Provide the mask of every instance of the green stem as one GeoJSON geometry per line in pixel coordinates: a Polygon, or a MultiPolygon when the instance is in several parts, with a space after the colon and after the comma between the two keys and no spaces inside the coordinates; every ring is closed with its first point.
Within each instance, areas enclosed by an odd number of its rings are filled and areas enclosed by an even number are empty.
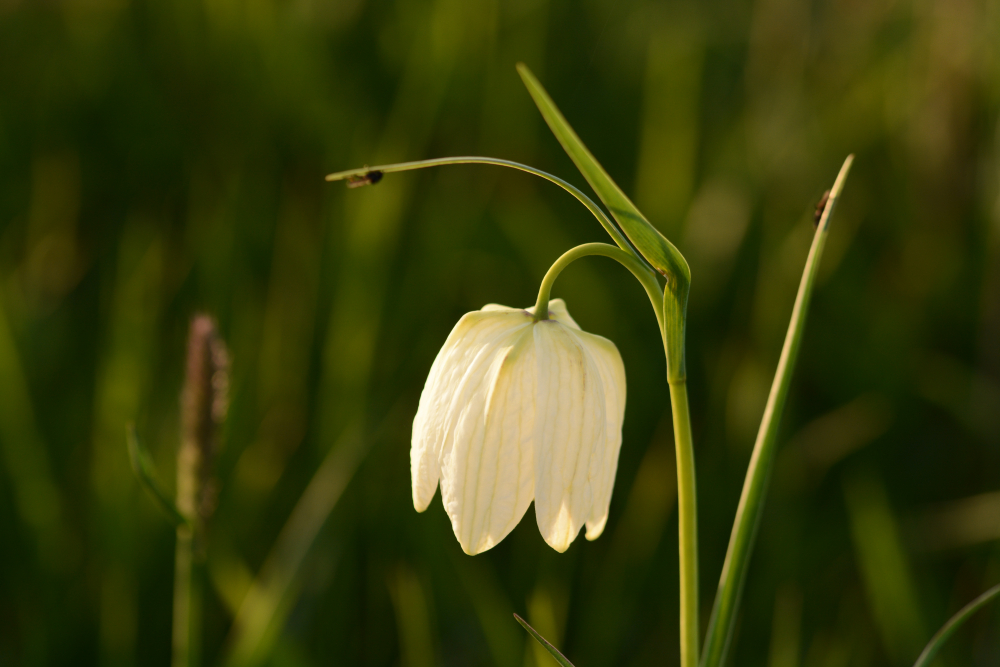
{"type": "Polygon", "coordinates": [[[684,374],[683,320],[687,294],[675,294],[669,290],[665,295],[653,274],[631,254],[605,243],[588,243],[576,247],[561,255],[547,272],[541,283],[535,307],[534,321],[547,319],[551,289],[556,279],[567,266],[581,257],[599,255],[615,259],[632,272],[646,290],[654,309],[668,359],[668,373],[676,446],[678,482],[680,590],[681,667],[697,667],[699,635],[698,600],[697,510],[694,455],[686,381],[684,374]],[[665,311],[669,311],[669,322],[665,322],[665,311]]]}
{"type": "Polygon", "coordinates": [[[193,533],[191,525],[184,524],[177,527],[175,562],[172,653],[172,667],[190,667],[192,654],[192,618],[194,614],[193,606],[194,598],[192,594],[193,533]]]}
{"type": "Polygon", "coordinates": [[[196,626],[195,620],[198,614],[199,597],[194,589],[194,581],[192,573],[195,558],[194,547],[195,537],[200,525],[196,510],[196,493],[198,483],[197,468],[200,449],[185,436],[178,451],[176,499],[178,511],[187,521],[177,527],[176,534],[173,619],[172,667],[189,667],[193,664],[196,626]]]}
{"type": "Polygon", "coordinates": [[[667,375],[670,391],[677,465],[680,599],[680,667],[697,667],[699,660],[699,589],[696,480],[694,452],[686,380],[686,355],[685,351],[686,313],[690,281],[679,275],[668,275],[663,295],[663,320],[662,333],[667,365],[667,375]]]}
{"type": "Polygon", "coordinates": [[[669,382],[674,430],[678,481],[679,553],[680,597],[680,647],[681,667],[698,667],[699,621],[697,507],[695,465],[686,379],[669,382]]]}
{"type": "Polygon", "coordinates": [[[558,177],[530,166],[504,159],[476,156],[460,156],[407,162],[348,170],[327,175],[325,181],[337,181],[364,176],[373,172],[389,173],[420,169],[429,167],[462,164],[486,164],[511,168],[535,175],[558,185],[571,194],[588,208],[606,230],[621,249],[631,254],[645,266],[644,261],[632,247],[622,233],[597,204],[575,186],[558,177]]]}
{"type": "Polygon", "coordinates": [[[606,243],[594,242],[580,245],[571,249],[558,258],[545,275],[540,286],[535,308],[534,321],[548,319],[548,305],[552,286],[559,275],[570,263],[582,257],[598,255],[615,259],[631,272],[643,286],[653,306],[657,320],[662,332],[663,324],[662,301],[662,292],[654,274],[632,254],[606,243]]]}
{"type": "Polygon", "coordinates": [[[985,592],[964,607],[958,612],[935,634],[916,661],[913,667],[928,667],[945,642],[967,619],[982,607],[1000,595],[1000,585],[996,585],[985,592]]]}

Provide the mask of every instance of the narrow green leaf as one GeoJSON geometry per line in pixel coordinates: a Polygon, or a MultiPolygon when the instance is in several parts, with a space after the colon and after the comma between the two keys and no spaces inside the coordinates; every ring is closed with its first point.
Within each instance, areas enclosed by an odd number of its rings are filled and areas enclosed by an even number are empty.
{"type": "Polygon", "coordinates": [[[624,193],[585,146],[545,90],[526,65],[519,63],[517,69],[529,92],[548,125],[566,152],[591,186],[611,212],[625,234],[639,252],[659,273],[667,278],[667,286],[664,292],[664,317],[662,330],[667,359],[669,382],[679,382],[686,378],[684,347],[687,303],[691,278],[687,261],[674,245],[654,227],[624,193]]]}
{"type": "Polygon", "coordinates": [[[574,667],[572,663],[554,646],[543,637],[521,617],[515,613],[514,616],[518,623],[520,623],[533,638],[543,646],[562,667],[574,667]]]}
{"type": "Polygon", "coordinates": [[[945,642],[965,621],[981,608],[1000,595],[1000,584],[991,588],[969,603],[953,616],[932,638],[915,663],[913,667],[929,667],[931,662],[945,642]]]}
{"type": "Polygon", "coordinates": [[[663,275],[676,278],[683,283],[690,283],[690,271],[687,262],[681,254],[644,216],[611,178],[582,142],[545,90],[526,65],[519,63],[517,69],[528,90],[547,123],[564,149],[618,222],[625,234],[647,261],[663,275]]]}
{"type": "Polygon", "coordinates": [[[228,651],[221,663],[225,665],[243,667],[264,664],[279,637],[300,590],[302,567],[319,533],[357,469],[366,452],[367,442],[361,435],[361,428],[356,424],[347,429],[326,455],[297,502],[251,585],[234,619],[228,642],[228,651]]]}
{"type": "Polygon", "coordinates": [[[571,194],[588,208],[614,240],[619,247],[631,253],[637,254],[619,230],[598,205],[579,189],[561,178],[527,165],[503,159],[478,156],[459,156],[390,164],[359,168],[333,173],[326,176],[325,180],[329,182],[347,180],[349,187],[355,187],[359,184],[373,185],[382,179],[381,175],[377,181],[372,181],[371,176],[376,173],[383,174],[440,166],[463,164],[484,164],[507,167],[535,175],[559,186],[571,194]]]}
{"type": "Polygon", "coordinates": [[[152,463],[148,453],[138,439],[134,424],[129,423],[126,427],[127,448],[132,469],[141,486],[147,491],[157,505],[171,521],[174,526],[189,526],[191,521],[179,511],[174,503],[156,481],[152,463]]]}
{"type": "Polygon", "coordinates": [[[829,223],[853,161],[852,155],[847,157],[837,177],[817,227],[801,280],[781,354],[753,451],[737,511],[715,601],[710,619],[701,663],[702,667],[721,667],[725,659],[754,542],[757,528],[762,514],[771,465],[777,448],[777,433],[803,334],[805,321],[820,261],[829,230],[829,223]]]}

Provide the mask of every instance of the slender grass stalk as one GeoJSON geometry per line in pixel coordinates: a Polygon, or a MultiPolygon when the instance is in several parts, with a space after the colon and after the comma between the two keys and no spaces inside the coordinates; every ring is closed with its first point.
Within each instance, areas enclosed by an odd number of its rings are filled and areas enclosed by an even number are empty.
{"type": "Polygon", "coordinates": [[[236,612],[229,638],[227,650],[220,664],[238,667],[261,664],[266,660],[283,627],[300,586],[302,567],[320,531],[353,477],[367,450],[367,440],[363,438],[360,424],[355,423],[348,427],[326,455],[293,509],[236,612]]]}
{"type": "Polygon", "coordinates": [[[217,434],[227,409],[228,354],[211,317],[200,315],[192,319],[189,333],[185,380],[181,409],[182,437],[177,460],[176,510],[187,520],[177,526],[175,557],[172,657],[172,667],[188,667],[197,664],[198,631],[200,615],[200,577],[194,576],[194,564],[204,560],[204,544],[206,523],[215,509],[214,464],[218,450],[217,434]]]}
{"type": "Polygon", "coordinates": [[[175,555],[172,649],[172,667],[187,667],[194,664],[192,646],[193,641],[192,634],[198,631],[193,622],[192,600],[196,598],[192,593],[193,529],[188,525],[182,524],[177,527],[175,555]]]}
{"type": "Polygon", "coordinates": [[[721,667],[725,660],[759,522],[762,515],[771,466],[777,447],[777,433],[802,339],[806,317],[820,261],[829,230],[829,222],[844,185],[853,160],[853,155],[847,157],[837,177],[819,221],[805,266],[777,368],[755,444],[738,507],[715,601],[709,623],[701,667],[721,667]]]}
{"type": "Polygon", "coordinates": [[[126,440],[129,457],[133,472],[141,485],[175,527],[190,523],[187,518],[180,512],[164,490],[160,486],[157,480],[149,454],[138,437],[134,423],[129,423],[126,427],[126,440]]]}
{"type": "Polygon", "coordinates": [[[1000,583],[984,592],[956,613],[931,639],[915,663],[913,667],[929,667],[932,661],[948,638],[971,616],[982,607],[1000,595],[1000,583]]]}

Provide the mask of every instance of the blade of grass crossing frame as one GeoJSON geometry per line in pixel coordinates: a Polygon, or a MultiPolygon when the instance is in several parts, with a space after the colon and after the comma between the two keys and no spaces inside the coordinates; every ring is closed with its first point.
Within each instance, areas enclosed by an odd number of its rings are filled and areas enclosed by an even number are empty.
{"type": "Polygon", "coordinates": [[[737,511],[715,601],[706,634],[701,667],[721,667],[725,659],[760,518],[762,514],[771,465],[777,446],[777,433],[803,334],[805,321],[820,261],[829,230],[829,223],[853,161],[852,154],[845,161],[837,177],[817,227],[803,273],[781,354],[753,451],[737,511]]]}
{"type": "Polygon", "coordinates": [[[358,424],[348,427],[326,455],[299,499],[253,581],[234,619],[228,642],[228,650],[221,663],[234,667],[244,667],[262,664],[266,662],[283,628],[300,589],[302,568],[321,530],[356,471],[368,447],[358,424]]]}
{"type": "Polygon", "coordinates": [[[526,65],[519,63],[517,69],[529,92],[550,128],[566,152],[591,186],[609,209],[629,239],[650,264],[664,275],[674,276],[683,283],[690,283],[690,271],[686,261],[677,248],[646,220],[644,216],[611,178],[578,137],[545,90],[526,65]]]}
{"type": "Polygon", "coordinates": [[[190,521],[179,511],[174,503],[156,481],[151,460],[148,453],[138,439],[134,424],[129,423],[126,427],[127,448],[132,469],[141,486],[146,490],[157,505],[172,522],[174,526],[190,525],[190,521]]]}
{"type": "Polygon", "coordinates": [[[964,607],[951,618],[932,638],[915,663],[913,667],[928,667],[945,642],[966,620],[982,607],[1000,595],[1000,583],[985,592],[964,607]]]}
{"type": "Polygon", "coordinates": [[[514,617],[537,642],[543,646],[562,667],[574,667],[572,663],[554,646],[543,637],[522,618],[515,612],[514,617]]]}

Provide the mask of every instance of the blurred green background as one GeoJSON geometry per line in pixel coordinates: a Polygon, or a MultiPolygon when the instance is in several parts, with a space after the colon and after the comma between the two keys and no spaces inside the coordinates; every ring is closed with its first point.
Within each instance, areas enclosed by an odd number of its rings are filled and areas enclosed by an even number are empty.
{"type": "MultiPolygon", "coordinates": [[[[363,164],[479,153],[522,161],[584,184],[537,114],[513,67],[520,60],[530,65],[598,158],[692,266],[688,365],[699,477],[702,607],[710,608],[746,467],[812,232],[812,209],[850,151],[858,158],[835,218],[804,342],[730,663],[772,667],[907,666],[942,621],[1000,577],[1000,7],[988,0],[718,1],[568,0],[0,0],[0,665],[168,665],[175,535],[130,472],[124,424],[134,420],[167,488],[173,488],[185,338],[192,314],[214,314],[232,353],[231,408],[218,467],[221,489],[203,569],[202,665],[548,665],[510,615],[520,612],[580,666],[677,664],[677,543],[672,439],[662,350],[645,294],[623,269],[601,258],[574,264],[554,288],[584,329],[612,338],[623,355],[629,381],[624,440],[607,531],[560,556],[543,544],[530,511],[519,527],[494,550],[473,558],[462,554],[438,499],[420,515],[410,504],[408,447],[412,418],[431,361],[460,315],[490,302],[527,307],[548,264],[573,244],[608,238],[584,208],[556,187],[521,173],[474,165],[388,176],[377,186],[350,191],[322,175],[363,164]]],[[[1000,607],[983,610],[946,646],[941,665],[1000,664],[1000,607]]]]}

